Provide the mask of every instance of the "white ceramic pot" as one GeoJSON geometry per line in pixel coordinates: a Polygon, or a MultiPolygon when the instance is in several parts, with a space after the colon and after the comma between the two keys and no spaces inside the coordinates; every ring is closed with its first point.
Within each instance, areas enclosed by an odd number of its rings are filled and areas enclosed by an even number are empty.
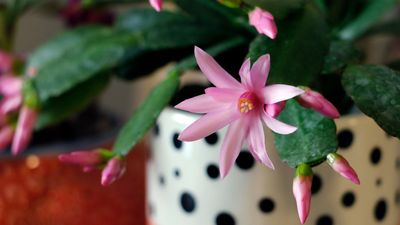
{"type": "MultiPolygon", "coordinates": [[[[180,132],[199,116],[170,108],[166,108],[160,116],[151,141],[152,149],[147,165],[147,185],[148,223],[154,225],[289,225],[300,224],[292,194],[293,170],[279,160],[273,145],[273,136],[267,132],[267,148],[276,167],[275,172],[254,161],[250,154],[244,149],[227,177],[222,180],[218,177],[218,163],[219,151],[226,129],[221,130],[207,138],[193,142],[181,142],[176,139],[180,132]]],[[[306,225],[398,225],[400,200],[399,178],[400,166],[400,141],[387,135],[367,116],[348,116],[336,121],[340,146],[339,152],[347,158],[359,174],[361,185],[357,186],[339,176],[325,164],[314,169],[312,208],[306,225]]]]}

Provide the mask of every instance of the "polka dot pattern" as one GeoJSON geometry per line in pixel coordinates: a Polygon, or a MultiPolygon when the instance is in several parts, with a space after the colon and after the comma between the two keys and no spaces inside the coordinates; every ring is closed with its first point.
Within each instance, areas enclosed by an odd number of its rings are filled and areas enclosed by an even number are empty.
{"type": "MultiPolygon", "coordinates": [[[[197,141],[191,142],[180,142],[177,138],[180,133],[188,124],[183,121],[194,121],[182,116],[179,121],[172,123],[175,117],[163,112],[153,132],[152,145],[154,149],[152,160],[148,161],[148,215],[155,225],[196,225],[200,224],[219,225],[264,225],[267,220],[269,225],[299,224],[291,188],[293,171],[279,161],[271,136],[266,137],[267,150],[277,169],[274,171],[257,162],[248,151],[246,143],[236,159],[230,172],[224,179],[220,179],[219,168],[219,157],[222,141],[226,133],[226,128],[197,141]],[[160,181],[163,176],[164,182],[160,181]]],[[[361,185],[357,186],[342,178],[324,163],[315,168],[312,189],[312,209],[306,225],[327,225],[358,224],[360,217],[368,219],[368,225],[397,225],[392,222],[398,219],[397,211],[400,207],[400,187],[394,179],[400,171],[400,145],[396,138],[389,138],[368,118],[361,120],[362,126],[358,126],[359,121],[352,118],[345,122],[338,120],[338,133],[339,151],[352,165],[357,171],[361,180],[361,185]],[[367,134],[372,131],[376,133],[367,134]]]]}

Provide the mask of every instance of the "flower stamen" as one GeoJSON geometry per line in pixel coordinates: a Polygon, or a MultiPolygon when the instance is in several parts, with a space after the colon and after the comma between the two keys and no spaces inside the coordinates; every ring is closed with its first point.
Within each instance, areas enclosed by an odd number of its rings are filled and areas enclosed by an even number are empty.
{"type": "Polygon", "coordinates": [[[239,99],[238,104],[238,108],[241,113],[247,113],[251,111],[256,107],[257,103],[258,102],[256,97],[251,92],[247,92],[243,94],[242,94],[239,99]]]}

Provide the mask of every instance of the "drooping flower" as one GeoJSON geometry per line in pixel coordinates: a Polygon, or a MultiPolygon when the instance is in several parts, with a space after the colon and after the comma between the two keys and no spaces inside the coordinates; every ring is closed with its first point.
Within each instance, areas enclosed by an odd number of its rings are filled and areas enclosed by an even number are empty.
{"type": "Polygon", "coordinates": [[[259,33],[267,36],[271,38],[271,39],[275,39],[277,35],[277,27],[275,23],[273,15],[269,12],[262,9],[258,7],[255,8],[255,9],[251,11],[248,15],[249,17],[249,21],[250,25],[254,26],[259,33]]]}
{"type": "Polygon", "coordinates": [[[161,11],[161,10],[163,6],[163,0],[149,0],[150,5],[158,12],[161,11]]]}
{"type": "Polygon", "coordinates": [[[296,99],[299,103],[301,105],[306,108],[310,108],[318,112],[327,117],[334,118],[339,118],[340,114],[333,104],[325,98],[319,93],[310,89],[311,88],[305,88],[304,87],[305,91],[303,94],[296,98],[296,99]]]}
{"type": "Polygon", "coordinates": [[[349,180],[355,184],[360,184],[360,181],[357,174],[354,169],[350,166],[347,160],[342,156],[336,153],[332,153],[327,156],[327,161],[330,166],[338,173],[345,178],[349,180]]]}
{"type": "Polygon", "coordinates": [[[34,109],[28,106],[23,106],[20,112],[14,137],[13,136],[12,149],[12,154],[16,155],[20,154],[23,150],[25,150],[29,143],[32,137],[33,130],[37,120],[38,112],[34,109]]]}
{"type": "Polygon", "coordinates": [[[2,95],[2,99],[0,101],[0,116],[4,116],[9,113],[12,112],[17,111],[20,107],[22,103],[22,97],[21,93],[22,79],[18,77],[11,75],[2,75],[0,78],[0,94],[2,95]]]}
{"type": "Polygon", "coordinates": [[[104,186],[107,186],[111,184],[116,180],[120,178],[125,172],[126,171],[125,160],[122,156],[116,156],[109,160],[102,172],[101,184],[104,186]]]}
{"type": "Polygon", "coordinates": [[[265,111],[265,105],[274,104],[294,97],[303,93],[303,90],[292,86],[280,84],[265,86],[269,71],[270,65],[270,56],[267,54],[260,57],[251,68],[249,58],[244,62],[239,72],[241,79],[241,84],[236,80],[221,67],[218,64],[212,57],[198,47],[195,47],[195,57],[200,68],[209,81],[216,86],[205,89],[205,94],[184,101],[174,107],[179,109],[195,113],[207,113],[180,133],[179,139],[183,141],[194,141],[205,137],[230,124],[220,152],[220,173],[222,177],[226,176],[233,164],[239,153],[243,143],[246,139],[253,157],[270,168],[274,168],[273,164],[269,158],[265,146],[265,140],[263,126],[263,122],[272,130],[277,133],[284,134],[288,134],[294,132],[297,128],[279,121],[275,119],[265,111]]]}
{"type": "Polygon", "coordinates": [[[101,153],[101,149],[97,149],[88,151],[86,150],[76,151],[66,154],[60,154],[58,157],[59,160],[66,163],[76,164],[83,167],[84,168],[90,167],[95,168],[101,165],[104,161],[104,160],[101,153]]]}
{"type": "Polygon", "coordinates": [[[7,125],[3,125],[0,129],[0,151],[4,150],[11,144],[13,137],[14,133],[14,129],[13,127],[6,124],[7,125]]]}
{"type": "Polygon", "coordinates": [[[306,164],[300,164],[296,169],[296,175],[293,181],[293,194],[295,198],[298,212],[298,215],[301,223],[304,224],[309,214],[311,202],[311,190],[313,174],[311,168],[306,164]]]}

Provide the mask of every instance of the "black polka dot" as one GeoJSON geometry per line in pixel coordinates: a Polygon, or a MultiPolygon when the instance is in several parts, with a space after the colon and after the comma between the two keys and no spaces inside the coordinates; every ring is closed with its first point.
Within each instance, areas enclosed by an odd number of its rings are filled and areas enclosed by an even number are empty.
{"type": "Polygon", "coordinates": [[[380,162],[381,158],[381,152],[380,148],[376,147],[371,151],[370,158],[372,164],[376,165],[380,162]]]}
{"type": "Polygon", "coordinates": [[[159,136],[160,132],[160,129],[158,124],[155,124],[154,129],[153,127],[153,132],[155,136],[159,136]]]}
{"type": "Polygon", "coordinates": [[[192,213],[195,209],[196,205],[196,203],[194,198],[190,193],[186,192],[182,194],[180,200],[181,206],[184,211],[188,213],[192,213]]]}
{"type": "Polygon", "coordinates": [[[178,133],[174,133],[173,138],[173,143],[176,149],[180,149],[182,146],[182,141],[178,140],[179,135],[178,133]]]}
{"type": "Polygon", "coordinates": [[[241,151],[237,159],[236,160],[236,164],[239,168],[243,170],[247,170],[251,169],[254,165],[255,163],[254,159],[251,154],[247,151],[241,151]]]}
{"type": "Polygon", "coordinates": [[[180,170],[179,169],[175,169],[174,172],[175,177],[180,177],[180,170]]]}
{"type": "Polygon", "coordinates": [[[313,195],[317,194],[321,189],[322,187],[322,181],[321,177],[317,174],[314,174],[312,181],[312,185],[311,190],[313,195]]]}
{"type": "Polygon", "coordinates": [[[379,177],[376,181],[376,186],[378,187],[382,185],[382,179],[380,178],[379,177]]]}
{"type": "Polygon", "coordinates": [[[385,200],[381,199],[382,200],[379,200],[375,206],[374,213],[375,217],[377,221],[383,221],[385,218],[387,211],[387,204],[385,200]]]}
{"type": "Polygon", "coordinates": [[[166,185],[165,184],[165,179],[163,175],[160,175],[159,178],[159,184],[162,186],[166,185]]]}
{"type": "Polygon", "coordinates": [[[317,220],[316,225],[333,225],[334,223],[334,222],[331,216],[327,215],[324,215],[320,217],[317,220]]]}
{"type": "Polygon", "coordinates": [[[219,170],[218,166],[214,164],[209,164],[211,165],[207,166],[207,172],[208,176],[212,179],[214,179],[218,178],[220,174],[219,175],[219,170]]]}
{"type": "Polygon", "coordinates": [[[205,141],[209,144],[211,145],[215,145],[218,141],[219,137],[218,139],[218,135],[217,133],[213,133],[209,135],[210,136],[205,137],[205,141]]]}
{"type": "Polygon", "coordinates": [[[349,129],[345,129],[339,132],[337,137],[338,139],[338,144],[340,148],[347,148],[352,144],[353,140],[353,134],[349,129]]]}
{"type": "Polygon", "coordinates": [[[216,225],[235,225],[235,220],[232,215],[228,214],[230,213],[223,212],[219,214],[218,214],[216,218],[216,225]]]}
{"type": "Polygon", "coordinates": [[[270,213],[274,210],[275,206],[275,204],[273,200],[269,198],[265,198],[263,199],[259,202],[259,206],[260,210],[264,213],[270,213]]]}
{"type": "Polygon", "coordinates": [[[342,203],[344,207],[350,207],[354,205],[356,199],[354,193],[350,191],[345,193],[344,194],[342,197],[342,203]]]}

